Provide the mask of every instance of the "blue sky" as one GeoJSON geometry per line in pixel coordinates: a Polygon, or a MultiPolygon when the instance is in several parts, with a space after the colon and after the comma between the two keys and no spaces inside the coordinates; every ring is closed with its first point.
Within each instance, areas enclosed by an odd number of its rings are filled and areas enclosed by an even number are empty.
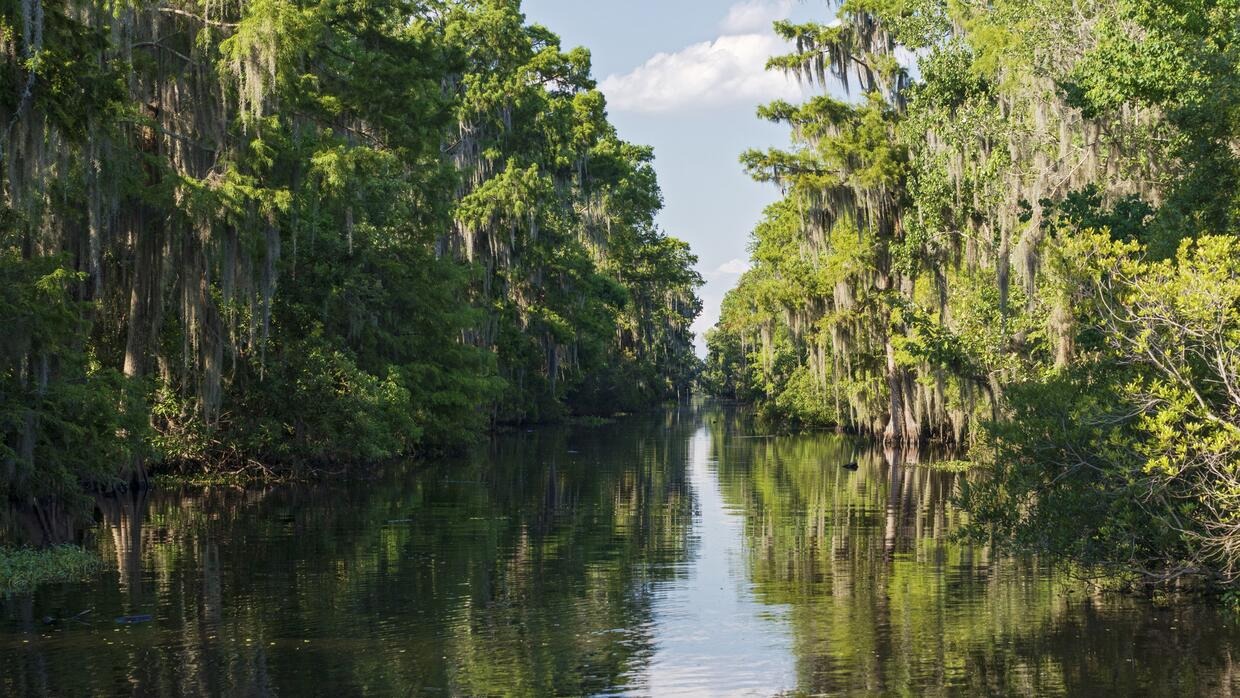
{"type": "Polygon", "coordinates": [[[768,56],[788,50],[771,32],[771,22],[780,18],[806,19],[826,14],[825,3],[806,3],[789,0],[525,0],[523,5],[528,21],[545,25],[562,37],[565,48],[581,45],[591,49],[595,75],[608,99],[611,118],[624,139],[653,146],[665,203],[659,222],[668,233],[688,241],[700,259],[699,268],[707,282],[701,293],[706,308],[695,327],[701,352],[703,332],[717,321],[720,300],[747,266],[747,238],[765,207],[779,196],[776,188],[751,181],[738,165],[738,155],[748,148],[787,144],[786,129],[756,119],[755,106],[779,98],[800,100],[802,89],[788,78],[762,70],[768,56]]]}

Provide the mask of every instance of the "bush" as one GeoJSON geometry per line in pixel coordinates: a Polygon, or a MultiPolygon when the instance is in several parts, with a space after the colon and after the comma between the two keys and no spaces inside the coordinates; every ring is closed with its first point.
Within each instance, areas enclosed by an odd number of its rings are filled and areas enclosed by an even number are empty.
{"type": "Polygon", "coordinates": [[[1071,367],[1015,386],[1008,390],[1009,414],[989,428],[985,457],[995,473],[965,488],[964,503],[974,514],[972,535],[1022,550],[1060,555],[1090,567],[1155,585],[1190,576],[1232,586],[1240,582],[1240,240],[1212,236],[1184,243],[1175,259],[1149,263],[1137,245],[1114,243],[1102,232],[1062,240],[1060,272],[1075,275],[1093,299],[1077,308],[1079,355],[1071,367]]]}

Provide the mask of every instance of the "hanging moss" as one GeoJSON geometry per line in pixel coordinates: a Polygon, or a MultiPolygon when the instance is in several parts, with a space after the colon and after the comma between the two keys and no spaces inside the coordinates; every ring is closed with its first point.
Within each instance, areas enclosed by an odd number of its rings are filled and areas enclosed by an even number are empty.
{"type": "Polygon", "coordinates": [[[9,321],[21,329],[0,351],[0,453],[14,496],[68,496],[84,482],[104,489],[144,481],[147,463],[237,470],[300,467],[460,446],[500,419],[531,420],[558,416],[568,410],[633,409],[686,391],[697,373],[689,328],[700,309],[693,255],[653,225],[661,200],[648,149],[622,142],[607,119],[584,49],[561,50],[557,36],[527,24],[514,2],[289,2],[285,0],[190,0],[101,3],[78,0],[25,0],[0,7],[0,60],[6,68],[0,110],[3,203],[0,248],[20,310],[9,321]],[[48,412],[84,385],[124,423],[48,412]],[[47,447],[49,435],[76,429],[115,462],[75,459],[51,466],[76,442],[47,447]],[[17,474],[55,472],[44,483],[17,474]],[[636,385],[619,403],[606,395],[636,385]]]}
{"type": "Polygon", "coordinates": [[[899,442],[939,439],[963,444],[975,438],[979,425],[1002,414],[1004,386],[1074,362],[1080,328],[1072,311],[1080,296],[1047,275],[1046,260],[1061,234],[1088,227],[1111,227],[1117,237],[1177,239],[1190,231],[1157,227],[1170,208],[1157,208],[1196,165],[1176,155],[1176,138],[1212,138],[1161,107],[1181,100],[1143,81],[1166,70],[1150,58],[1155,45],[1175,45],[1203,78],[1214,75],[1216,119],[1234,113],[1229,84],[1208,65],[1226,63],[1226,11],[1198,19],[1194,32],[1214,26],[1210,48],[1188,48],[1193,32],[1159,26],[1161,14],[1118,2],[1078,4],[1050,1],[1029,3],[954,4],[939,2],[832,3],[839,15],[833,24],[776,22],[775,31],[792,44],[792,53],[771,59],[767,68],[791,73],[809,85],[855,92],[847,101],[819,94],[799,106],[780,101],[759,109],[759,117],[789,126],[793,149],[745,153],[741,162],[753,177],[779,185],[786,198],[755,231],[753,269],[729,296],[713,339],[709,370],[749,371],[741,376],[713,376],[711,383],[765,402],[777,403],[789,380],[773,369],[772,339],[786,327],[793,341],[787,351],[848,400],[835,410],[840,423],[899,442]],[[1121,47],[1151,63],[1120,76],[1121,47]],[[909,80],[908,61],[917,61],[917,81],[909,80]]]}

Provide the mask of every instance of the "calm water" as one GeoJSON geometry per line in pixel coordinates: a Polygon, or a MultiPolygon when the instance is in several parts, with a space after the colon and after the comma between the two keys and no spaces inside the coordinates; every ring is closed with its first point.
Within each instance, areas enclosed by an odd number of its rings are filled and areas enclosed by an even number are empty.
{"type": "Polygon", "coordinates": [[[1033,561],[1002,560],[948,538],[964,516],[949,503],[960,476],[899,464],[834,434],[767,438],[735,412],[707,405],[597,428],[547,429],[499,438],[465,460],[391,470],[372,480],[327,485],[151,493],[140,499],[103,501],[104,519],[91,541],[115,569],[92,584],[47,588],[31,597],[0,598],[0,695],[629,695],[1230,695],[1240,693],[1240,633],[1236,617],[1193,606],[1158,608],[1130,599],[1074,593],[1033,561]],[[112,619],[126,614],[152,614],[150,623],[119,627],[112,619]],[[42,618],[72,616],[91,608],[82,619],[45,625],[42,618]],[[857,473],[839,467],[859,459],[857,473]]]}

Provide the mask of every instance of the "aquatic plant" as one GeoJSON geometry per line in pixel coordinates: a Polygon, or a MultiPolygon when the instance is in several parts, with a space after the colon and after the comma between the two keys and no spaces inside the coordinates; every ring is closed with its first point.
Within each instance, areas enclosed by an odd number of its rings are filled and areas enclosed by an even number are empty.
{"type": "Polygon", "coordinates": [[[61,545],[38,550],[29,548],[0,549],[0,592],[15,593],[28,592],[41,585],[85,580],[103,570],[103,562],[98,556],[74,545],[61,545]]]}

